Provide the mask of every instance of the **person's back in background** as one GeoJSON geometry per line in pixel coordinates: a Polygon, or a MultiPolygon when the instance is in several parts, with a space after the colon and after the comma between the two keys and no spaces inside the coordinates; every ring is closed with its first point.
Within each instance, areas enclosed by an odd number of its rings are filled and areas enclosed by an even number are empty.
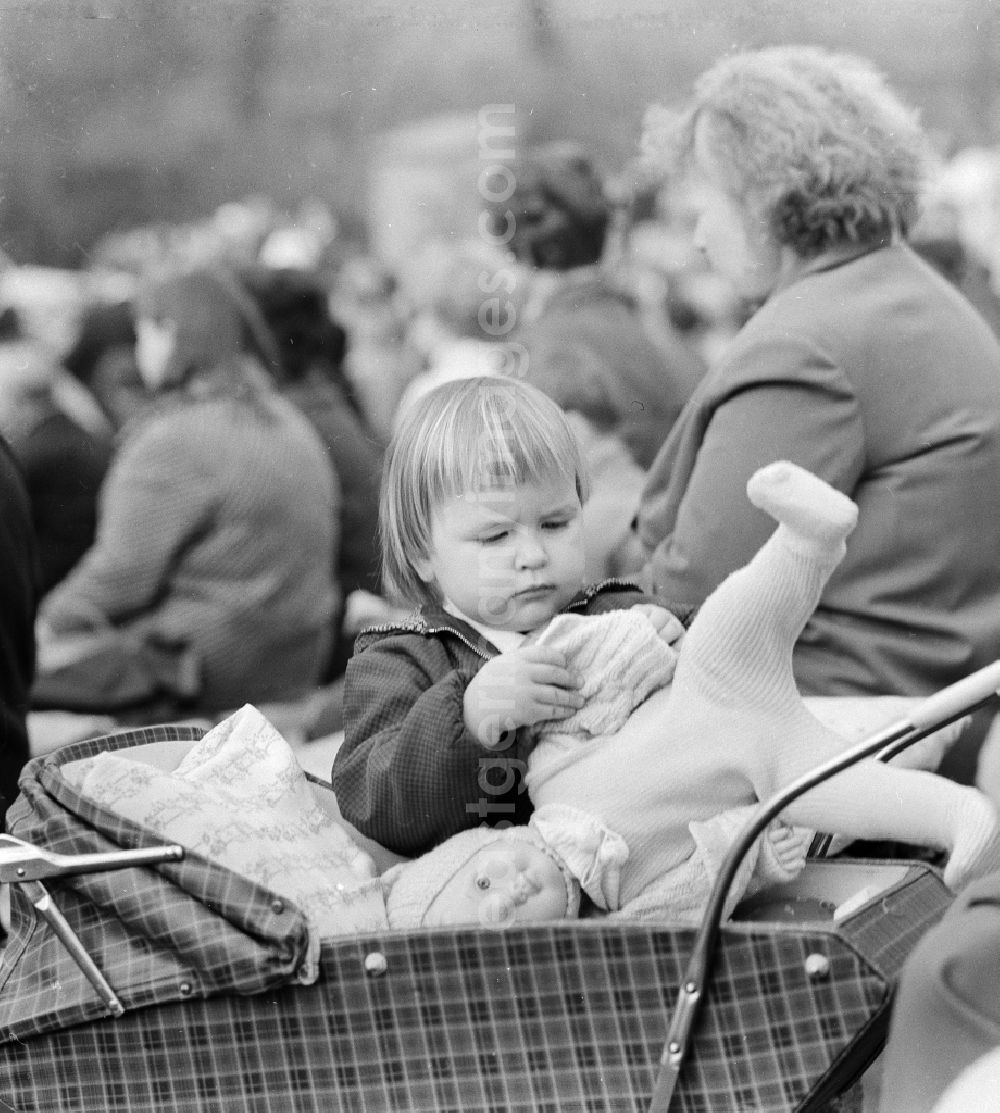
{"type": "Polygon", "coordinates": [[[860,509],[848,556],[832,578],[794,650],[796,679],[807,695],[930,694],[1000,655],[1000,583],[995,566],[1000,545],[1000,346],[990,328],[956,289],[917,256],[906,241],[919,209],[928,147],[917,120],[867,61],[809,46],[782,46],[727,56],[700,76],[686,111],[650,110],[643,142],[670,183],[685,182],[697,204],[693,241],[754,311],[706,375],[653,463],[637,512],[638,559],[622,568],[670,598],[697,606],[762,543],[770,527],[763,515],[747,510],[743,487],[755,468],[775,459],[793,460],[850,496],[860,509]]]}
{"type": "MultiPolygon", "coordinates": [[[[258,304],[276,342],[280,363],[275,376],[279,391],[307,417],[325,446],[342,493],[337,525],[340,541],[335,557],[335,574],[344,601],[355,590],[377,595],[380,591],[380,560],[377,531],[382,445],[369,427],[342,368],[349,338],[329,312],[327,295],[318,280],[303,271],[257,267],[244,269],[239,276],[258,304]]],[[[343,627],[343,607],[338,612],[326,680],[341,674],[352,649],[353,637],[343,627]]]]}
{"type": "Polygon", "coordinates": [[[36,557],[28,496],[16,461],[5,441],[0,436],[0,503],[4,507],[0,519],[0,795],[0,818],[17,796],[17,780],[22,767],[29,757],[27,717],[34,666],[34,626],[36,603],[36,557]]]}
{"type": "Polygon", "coordinates": [[[15,310],[7,308],[0,316],[0,430],[21,466],[29,497],[39,563],[38,591],[42,596],[62,580],[93,543],[96,528],[98,492],[114,452],[113,428],[86,387],[66,371],[40,342],[24,334],[15,310]]]}
{"type": "Polygon", "coordinates": [[[200,667],[200,684],[191,697],[192,709],[213,712],[252,702],[294,700],[313,690],[326,663],[338,589],[332,578],[339,490],[321,442],[301,412],[278,395],[261,362],[275,358],[273,340],[245,290],[225,271],[202,269],[148,280],[138,295],[138,364],[157,402],[130,425],[102,490],[97,542],[65,581],[47,597],[40,613],[39,642],[50,648],[79,631],[112,631],[124,644],[193,655],[200,667]]]}

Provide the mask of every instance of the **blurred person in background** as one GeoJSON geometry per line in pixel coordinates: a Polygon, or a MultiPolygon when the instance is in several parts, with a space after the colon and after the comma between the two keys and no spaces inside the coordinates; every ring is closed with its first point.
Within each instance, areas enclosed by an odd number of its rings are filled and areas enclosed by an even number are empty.
{"type": "Polygon", "coordinates": [[[16,798],[18,776],[29,755],[27,723],[30,690],[34,674],[37,562],[29,499],[16,458],[0,436],[0,504],[4,508],[0,518],[0,820],[16,798]]]}
{"type": "Polygon", "coordinates": [[[629,233],[630,257],[634,268],[660,278],[667,319],[675,330],[699,353],[706,368],[711,365],[746,320],[745,308],[728,281],[710,268],[704,256],[693,244],[694,216],[682,190],[672,190],[657,183],[654,197],[645,202],[651,211],[633,223],[629,233]]]}
{"type": "Polygon", "coordinates": [[[88,389],[101,407],[114,430],[119,431],[152,400],[140,374],[136,360],[136,337],[133,305],[127,301],[93,303],[84,308],[78,333],[63,359],[64,367],[88,389]]]}
{"type": "Polygon", "coordinates": [[[458,378],[499,375],[514,370],[520,364],[506,344],[505,322],[515,321],[527,298],[527,275],[513,271],[504,253],[478,239],[431,239],[419,249],[400,277],[402,293],[411,310],[404,343],[417,355],[422,369],[409,381],[399,401],[393,421],[394,429],[407,408],[435,386],[458,378]]]}
{"type": "MultiPolygon", "coordinates": [[[[343,600],[357,592],[380,595],[380,555],[377,532],[382,445],[368,424],[342,367],[349,342],[344,329],[330,315],[327,293],[317,278],[302,269],[257,266],[241,269],[239,276],[256,302],[274,338],[278,357],[275,378],[279,391],[306,416],[324,444],[332,468],[338,478],[341,495],[336,529],[341,541],[335,552],[334,572],[343,600]]],[[[334,642],[324,678],[331,681],[343,673],[353,645],[353,632],[344,626],[345,608],[338,608],[334,628],[334,642]]]]}
{"type": "MultiPolygon", "coordinates": [[[[331,576],[337,543],[339,490],[321,441],[299,410],[278,395],[264,362],[278,363],[274,340],[252,299],[229,272],[211,267],[148,278],[136,301],[137,366],[155,402],[128,427],[103,486],[96,542],[66,580],[47,596],[38,618],[39,683],[53,707],[60,677],[65,689],[75,678],[58,667],[81,634],[102,645],[121,643],[123,665],[146,653],[151,661],[171,657],[178,664],[174,676],[157,675],[190,709],[212,714],[250,702],[294,700],[312,691],[326,666],[339,591],[331,576]]],[[[105,689],[85,693],[112,709],[117,689],[112,675],[105,689]]],[[[87,683],[86,657],[77,668],[77,691],[87,683]]]]}
{"type": "Polygon", "coordinates": [[[700,384],[653,464],[638,509],[635,545],[624,570],[635,570],[645,586],[679,602],[698,605],[730,572],[748,561],[772,529],[765,517],[746,504],[745,483],[757,467],[786,458],[814,472],[857,502],[861,514],[846,555],[795,648],[795,673],[801,689],[810,695],[927,694],[1000,656],[1000,345],[988,326],[961,294],[908,247],[927,164],[926,144],[915,118],[865,60],[791,45],[735,54],[716,63],[696,83],[693,100],[680,115],[654,108],[647,118],[644,146],[666,171],[689,174],[699,205],[695,239],[714,268],[729,279],[755,311],[700,384]]]}
{"type": "Polygon", "coordinates": [[[345,260],[337,275],[331,295],[331,310],[336,320],[343,325],[351,341],[344,362],[344,370],[360,403],[368,424],[384,446],[390,437],[395,413],[401,396],[408,382],[419,370],[419,364],[404,343],[405,313],[400,303],[397,275],[372,255],[359,254],[345,260]]]}
{"type": "Polygon", "coordinates": [[[982,315],[994,332],[1000,335],[1000,301],[994,289],[988,266],[963,238],[961,215],[956,201],[940,186],[929,190],[924,197],[921,215],[911,234],[910,241],[915,251],[954,284],[982,315]]]}
{"type": "Polygon", "coordinates": [[[19,462],[28,491],[39,564],[38,592],[43,596],[58,584],[91,546],[95,536],[98,492],[113,455],[113,428],[90,392],[59,363],[57,357],[39,341],[25,335],[17,310],[9,306],[0,313],[0,430],[19,462]]]}
{"type": "Polygon", "coordinates": [[[977,879],[963,889],[941,919],[919,942],[902,969],[883,1060],[879,1113],[985,1113],[996,1109],[1000,1074],[1000,889],[1000,874],[993,873],[977,879]]]}
{"type": "Polygon", "coordinates": [[[658,306],[663,318],[654,332],[643,319],[647,307],[626,284],[614,280],[602,267],[612,207],[602,179],[588,154],[575,144],[555,142],[527,150],[510,168],[515,192],[486,209],[494,242],[505,245],[518,263],[530,269],[530,298],[508,340],[524,349],[519,373],[568,410],[582,415],[596,430],[619,437],[639,469],[647,469],[705,369],[700,356],[670,329],[664,305],[658,306]]]}

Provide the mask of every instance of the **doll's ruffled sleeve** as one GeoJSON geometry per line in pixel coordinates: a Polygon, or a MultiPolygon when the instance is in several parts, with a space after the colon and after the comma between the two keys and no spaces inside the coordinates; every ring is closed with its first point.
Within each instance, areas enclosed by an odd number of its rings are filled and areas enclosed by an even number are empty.
{"type": "Polygon", "coordinates": [[[619,908],[621,871],[628,857],[628,847],[623,837],[606,827],[590,814],[568,805],[546,804],[533,813],[529,825],[534,827],[546,844],[561,858],[587,895],[602,909],[613,910],[619,908]]]}

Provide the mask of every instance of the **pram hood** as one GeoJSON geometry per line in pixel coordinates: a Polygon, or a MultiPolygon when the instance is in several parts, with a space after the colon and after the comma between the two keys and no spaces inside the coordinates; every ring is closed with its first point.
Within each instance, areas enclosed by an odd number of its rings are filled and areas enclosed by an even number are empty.
{"type": "MultiPolygon", "coordinates": [[[[189,852],[181,862],[65,877],[45,883],[54,901],[127,1009],[220,994],[255,994],[297,980],[306,960],[309,934],[305,915],[293,903],[223,867],[189,852]]],[[[183,750],[205,732],[192,726],[157,726],[77,743],[30,761],[21,774],[19,797],[8,813],[8,831],[26,842],[68,855],[162,845],[163,838],[83,797],[63,772],[67,764],[99,753],[157,743],[183,750]]],[[[7,1042],[108,1015],[107,1005],[17,884],[11,886],[11,931],[0,958],[0,1041],[7,1042]]]]}

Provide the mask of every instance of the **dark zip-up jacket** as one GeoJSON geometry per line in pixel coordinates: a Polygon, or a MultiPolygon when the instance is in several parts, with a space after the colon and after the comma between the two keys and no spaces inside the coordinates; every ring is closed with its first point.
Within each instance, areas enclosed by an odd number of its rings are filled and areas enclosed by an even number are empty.
{"type": "MultiPolygon", "coordinates": [[[[336,756],[331,778],[343,817],[365,835],[398,854],[419,855],[461,830],[485,824],[492,825],[526,824],[532,809],[524,784],[527,758],[535,742],[530,730],[511,731],[497,748],[486,748],[465,728],[463,703],[466,687],[486,662],[500,651],[470,625],[440,608],[426,606],[404,622],[371,627],[360,634],[345,679],[345,739],[336,756]]],[[[658,601],[626,581],[608,580],[581,591],[564,609],[569,613],[598,614],[658,601]]]]}

